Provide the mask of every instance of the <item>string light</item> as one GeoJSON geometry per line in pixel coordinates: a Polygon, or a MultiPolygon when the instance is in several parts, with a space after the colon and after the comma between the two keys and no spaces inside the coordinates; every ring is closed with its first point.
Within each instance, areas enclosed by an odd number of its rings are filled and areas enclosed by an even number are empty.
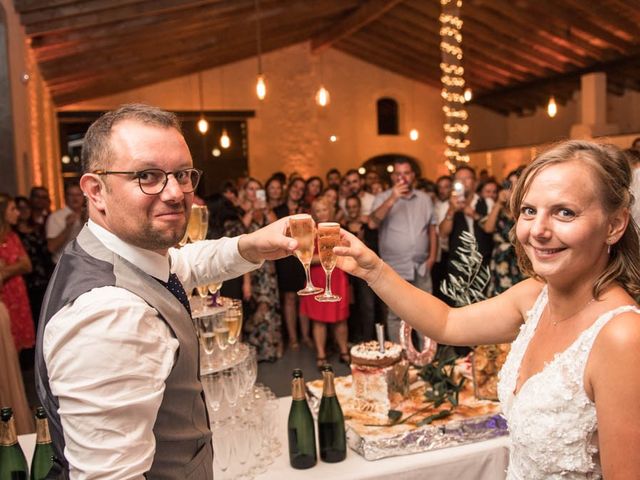
{"type": "Polygon", "coordinates": [[[452,172],[461,164],[469,161],[469,156],[464,152],[469,145],[469,140],[465,138],[469,131],[469,127],[467,123],[468,113],[465,108],[465,103],[471,100],[471,89],[465,89],[464,70],[461,64],[463,57],[462,43],[463,37],[461,31],[464,23],[459,14],[459,10],[462,6],[462,0],[440,0],[442,11],[439,17],[440,25],[440,48],[442,59],[440,64],[442,89],[441,96],[444,102],[443,109],[446,119],[443,125],[446,145],[445,154],[446,159],[445,164],[452,172]]]}
{"type": "Polygon", "coordinates": [[[419,133],[417,129],[414,128],[410,130],[409,135],[410,140],[415,141],[417,141],[419,137],[419,133]]]}
{"type": "Polygon", "coordinates": [[[548,103],[547,108],[547,113],[550,118],[554,118],[556,116],[557,112],[557,105],[554,96],[551,96],[548,103]]]}

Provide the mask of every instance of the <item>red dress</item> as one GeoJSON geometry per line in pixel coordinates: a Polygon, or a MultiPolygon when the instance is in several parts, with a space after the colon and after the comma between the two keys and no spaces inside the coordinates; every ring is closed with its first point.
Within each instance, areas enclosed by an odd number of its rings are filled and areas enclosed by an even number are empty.
{"type": "MultiPolygon", "coordinates": [[[[24,349],[33,347],[35,343],[35,338],[34,325],[25,282],[22,275],[16,275],[4,281],[0,289],[0,299],[5,305],[9,312],[11,327],[11,331],[17,351],[24,349]]],[[[13,232],[9,232],[2,243],[0,243],[0,260],[7,265],[15,264],[20,258],[27,255],[17,234],[13,232]]]]}
{"type": "MultiPolygon", "coordinates": [[[[342,297],[341,301],[335,302],[319,302],[315,300],[313,295],[300,297],[300,314],[308,316],[311,320],[327,323],[335,323],[346,320],[349,316],[349,284],[348,275],[338,268],[334,268],[331,279],[331,289],[333,293],[342,297]]],[[[313,264],[310,269],[310,274],[312,281],[315,286],[325,288],[326,276],[321,264],[313,264]]]]}

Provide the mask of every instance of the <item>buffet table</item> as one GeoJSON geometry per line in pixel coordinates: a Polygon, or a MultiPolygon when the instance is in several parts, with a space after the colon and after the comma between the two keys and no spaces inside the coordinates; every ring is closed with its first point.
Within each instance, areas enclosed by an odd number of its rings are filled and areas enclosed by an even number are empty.
{"type": "MultiPolygon", "coordinates": [[[[291,396],[278,399],[279,408],[277,426],[277,434],[282,446],[281,455],[276,458],[273,464],[269,465],[266,472],[257,476],[255,480],[267,480],[300,479],[309,480],[330,478],[336,480],[375,479],[411,480],[415,479],[444,480],[456,479],[461,480],[497,480],[505,478],[505,471],[508,464],[508,437],[501,437],[481,442],[410,455],[392,457],[374,461],[368,461],[353,451],[348,449],[347,458],[344,462],[333,464],[324,463],[319,460],[316,466],[307,470],[295,470],[290,467],[288,458],[286,424],[291,401],[291,396]]],[[[19,440],[27,458],[32,457],[35,441],[35,434],[19,436],[19,440]]]]}

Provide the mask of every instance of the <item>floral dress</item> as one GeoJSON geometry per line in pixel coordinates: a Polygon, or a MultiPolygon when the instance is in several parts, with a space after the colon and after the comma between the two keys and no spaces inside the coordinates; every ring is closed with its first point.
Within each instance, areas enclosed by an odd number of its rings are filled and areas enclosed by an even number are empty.
{"type": "MultiPolygon", "coordinates": [[[[281,320],[278,286],[274,261],[265,261],[261,268],[251,272],[251,299],[248,306],[248,317],[244,328],[246,341],[257,348],[257,361],[274,361],[279,357],[282,346],[281,320]]],[[[264,226],[253,220],[246,232],[250,233],[264,226]]]]}
{"type": "MultiPolygon", "coordinates": [[[[34,325],[25,282],[21,275],[14,275],[4,281],[0,287],[0,299],[5,305],[9,312],[11,327],[11,331],[17,351],[33,347],[35,343],[35,336],[34,325]]],[[[7,265],[15,264],[22,257],[27,255],[17,234],[11,231],[5,237],[0,243],[0,260],[7,265]]]]}
{"type": "Polygon", "coordinates": [[[509,233],[514,225],[514,220],[510,217],[502,210],[499,214],[493,236],[494,245],[490,265],[491,275],[490,296],[496,295],[505,291],[512,286],[524,279],[524,278],[518,266],[515,249],[509,239],[509,233]]]}

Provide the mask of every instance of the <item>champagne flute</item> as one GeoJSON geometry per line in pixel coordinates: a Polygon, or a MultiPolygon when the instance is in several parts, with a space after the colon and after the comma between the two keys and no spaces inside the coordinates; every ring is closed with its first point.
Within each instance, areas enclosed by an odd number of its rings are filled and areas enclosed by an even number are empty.
{"type": "Polygon", "coordinates": [[[340,236],[340,224],[334,222],[318,223],[318,247],[321,264],[326,274],[326,284],[324,294],[313,297],[320,302],[337,302],[341,300],[341,297],[332,293],[331,288],[331,276],[336,264],[337,258],[332,249],[339,244],[340,236]]]}
{"type": "Polygon", "coordinates": [[[305,214],[298,214],[290,217],[289,222],[290,229],[292,236],[298,243],[298,247],[294,252],[303,265],[306,277],[306,287],[296,293],[301,296],[313,295],[323,292],[322,288],[317,287],[312,283],[310,275],[310,266],[313,255],[315,231],[315,223],[311,215],[305,214]]]}
{"type": "Polygon", "coordinates": [[[208,222],[209,218],[209,211],[207,206],[202,205],[200,208],[200,218],[199,216],[200,224],[200,231],[199,240],[205,240],[207,235],[209,226],[208,222]]]}
{"type": "Polygon", "coordinates": [[[242,309],[235,306],[228,307],[228,309],[224,320],[229,331],[229,342],[232,346],[237,342],[240,336],[242,325],[242,309]]]}
{"type": "Polygon", "coordinates": [[[208,286],[209,293],[213,296],[213,305],[215,306],[219,306],[221,305],[220,298],[216,295],[219,291],[222,285],[222,282],[219,282],[215,283],[210,283],[208,286]]]}
{"type": "Polygon", "coordinates": [[[187,226],[187,232],[189,239],[193,242],[200,240],[201,223],[201,208],[199,205],[193,204],[191,210],[191,212],[187,226]]]}

